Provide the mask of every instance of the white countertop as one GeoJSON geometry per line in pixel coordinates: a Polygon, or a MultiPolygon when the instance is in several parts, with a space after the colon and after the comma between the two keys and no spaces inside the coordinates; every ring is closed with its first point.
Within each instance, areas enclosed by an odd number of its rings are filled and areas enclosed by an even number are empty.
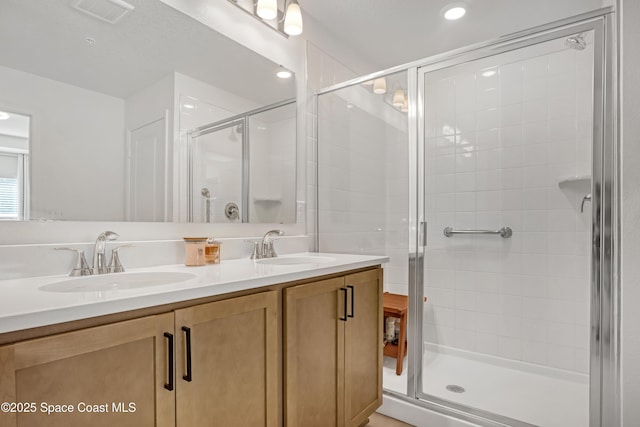
{"type": "Polygon", "coordinates": [[[9,332],[133,310],[267,286],[274,284],[304,279],[382,264],[389,261],[389,257],[342,254],[306,253],[283,255],[279,258],[302,256],[318,256],[335,258],[330,262],[309,263],[294,265],[274,265],[262,264],[250,259],[224,260],[220,264],[195,267],[176,265],[127,270],[127,272],[190,272],[196,276],[189,281],[134,289],[81,292],[59,292],[43,291],[41,287],[52,283],[73,279],[67,276],[34,277],[0,281],[0,333],[9,332]]]}

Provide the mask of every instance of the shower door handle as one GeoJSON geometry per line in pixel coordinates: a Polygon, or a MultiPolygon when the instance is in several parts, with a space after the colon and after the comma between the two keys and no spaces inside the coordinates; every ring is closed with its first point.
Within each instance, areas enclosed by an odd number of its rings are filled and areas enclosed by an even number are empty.
{"type": "Polygon", "coordinates": [[[419,237],[420,243],[419,241],[420,246],[425,247],[427,246],[427,221],[423,221],[419,223],[419,230],[420,234],[419,237]]]}

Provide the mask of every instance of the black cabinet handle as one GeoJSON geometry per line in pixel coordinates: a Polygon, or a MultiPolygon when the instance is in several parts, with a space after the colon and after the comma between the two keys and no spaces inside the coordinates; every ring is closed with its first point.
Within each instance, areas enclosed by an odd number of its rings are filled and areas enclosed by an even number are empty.
{"type": "Polygon", "coordinates": [[[354,311],[354,307],[355,293],[354,286],[350,285],[348,285],[347,288],[351,289],[351,314],[350,314],[347,316],[353,318],[355,313],[354,311]]]}
{"type": "Polygon", "coordinates": [[[173,334],[165,332],[164,336],[168,341],[168,383],[164,384],[164,388],[170,391],[174,391],[174,338],[173,334]]]}
{"type": "Polygon", "coordinates": [[[184,326],[180,329],[185,332],[186,336],[186,369],[187,371],[186,375],[183,375],[183,380],[190,382],[192,381],[192,371],[191,348],[191,331],[189,327],[184,326]]]}
{"type": "Polygon", "coordinates": [[[348,317],[347,311],[348,297],[348,292],[347,288],[339,288],[341,289],[339,290],[344,292],[343,306],[344,310],[344,316],[339,318],[339,320],[344,321],[346,322],[348,317]]]}

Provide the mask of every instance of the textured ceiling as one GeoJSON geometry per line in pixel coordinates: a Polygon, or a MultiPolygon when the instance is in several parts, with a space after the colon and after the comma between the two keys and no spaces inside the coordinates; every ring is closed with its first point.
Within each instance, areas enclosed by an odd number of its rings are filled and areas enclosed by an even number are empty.
{"type": "Polygon", "coordinates": [[[442,9],[447,5],[461,0],[299,0],[304,12],[310,14],[338,38],[376,67],[385,68],[422,58],[546,23],[600,8],[606,0],[465,0],[469,6],[467,14],[457,21],[446,21],[442,16],[442,9]]]}
{"type": "Polygon", "coordinates": [[[117,24],[111,25],[82,14],[69,6],[69,0],[0,0],[0,65],[9,67],[121,98],[125,98],[152,84],[172,72],[182,73],[261,104],[267,104],[295,95],[293,79],[284,81],[275,77],[276,64],[240,45],[157,0],[126,0],[137,8],[117,24]],[[85,40],[88,36],[96,40],[95,45],[89,46],[85,40]]]}

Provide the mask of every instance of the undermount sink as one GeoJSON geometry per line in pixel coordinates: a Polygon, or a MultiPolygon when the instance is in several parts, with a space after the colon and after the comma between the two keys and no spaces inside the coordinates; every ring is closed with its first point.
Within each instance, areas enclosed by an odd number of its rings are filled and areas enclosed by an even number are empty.
{"type": "Polygon", "coordinates": [[[116,273],[69,279],[48,284],[38,288],[43,291],[54,292],[65,292],[69,293],[78,292],[91,292],[136,289],[185,282],[197,277],[193,273],[172,272],[141,272],[137,273],[116,273]]]}
{"type": "Polygon", "coordinates": [[[274,265],[291,265],[314,264],[319,264],[328,263],[336,261],[336,259],[332,257],[320,256],[292,256],[290,257],[277,257],[273,258],[257,259],[256,262],[261,264],[274,265]]]}

